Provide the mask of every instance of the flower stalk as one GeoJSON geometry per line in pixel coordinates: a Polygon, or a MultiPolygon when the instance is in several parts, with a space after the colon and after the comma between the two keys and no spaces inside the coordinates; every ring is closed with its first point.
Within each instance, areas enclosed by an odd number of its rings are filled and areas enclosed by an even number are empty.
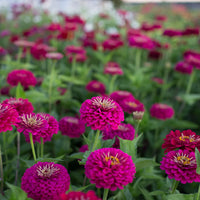
{"type": "Polygon", "coordinates": [[[107,200],[109,189],[104,189],[103,198],[103,200],[107,200]]]}
{"type": "Polygon", "coordinates": [[[36,155],[34,146],[32,134],[30,133],[29,132],[30,141],[33,155],[34,160],[36,163],[36,155]]]}

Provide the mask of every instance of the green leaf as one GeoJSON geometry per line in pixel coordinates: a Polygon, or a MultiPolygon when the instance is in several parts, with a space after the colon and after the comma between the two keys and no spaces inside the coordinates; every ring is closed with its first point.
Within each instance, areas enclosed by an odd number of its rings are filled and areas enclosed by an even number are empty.
{"type": "Polygon", "coordinates": [[[139,187],[140,191],[141,191],[145,198],[145,200],[153,200],[153,199],[150,194],[145,188],[141,187],[139,187]]]}
{"type": "Polygon", "coordinates": [[[3,200],[7,200],[6,196],[5,198],[1,193],[0,195],[0,199],[3,200]]]}
{"type": "Polygon", "coordinates": [[[200,174],[200,154],[198,149],[196,147],[195,150],[195,154],[197,166],[196,171],[197,174],[200,174]]]}
{"type": "Polygon", "coordinates": [[[83,85],[87,84],[83,81],[70,76],[59,75],[61,76],[57,77],[62,81],[69,82],[69,83],[73,83],[75,85],[83,85]]]}
{"type": "Polygon", "coordinates": [[[153,160],[154,159],[148,158],[139,158],[135,160],[136,170],[139,170],[144,168],[149,167],[159,166],[160,165],[153,160]]]}
{"type": "Polygon", "coordinates": [[[49,100],[44,93],[34,90],[30,90],[32,91],[27,91],[26,93],[26,97],[28,98],[31,103],[44,103],[49,101],[49,100]]]}
{"type": "Polygon", "coordinates": [[[194,200],[195,195],[193,194],[170,194],[172,195],[167,195],[167,200],[194,200]]]}
{"type": "Polygon", "coordinates": [[[79,162],[80,165],[85,165],[86,162],[88,157],[89,156],[91,152],[90,151],[86,151],[85,153],[84,151],[83,159],[80,161],[79,162]]]}
{"type": "Polygon", "coordinates": [[[27,199],[27,195],[21,188],[11,184],[7,183],[6,183],[7,185],[10,189],[12,193],[11,192],[9,200],[20,200],[18,199],[22,200],[26,200],[27,199]]]}
{"type": "Polygon", "coordinates": [[[133,161],[135,162],[135,161],[137,157],[137,149],[138,143],[142,137],[143,134],[140,134],[138,137],[131,141],[130,140],[126,140],[119,138],[120,142],[120,149],[124,152],[131,156],[133,161]]]}
{"type": "Polygon", "coordinates": [[[34,160],[30,160],[20,159],[21,161],[25,163],[28,168],[29,168],[35,164],[35,161],[34,160]]]}
{"type": "Polygon", "coordinates": [[[16,88],[16,98],[24,98],[25,99],[26,98],[24,90],[21,84],[19,82],[16,88]]]}
{"type": "Polygon", "coordinates": [[[67,157],[70,158],[79,159],[83,159],[83,157],[84,153],[82,152],[77,152],[79,153],[74,153],[67,157]]]}
{"type": "Polygon", "coordinates": [[[156,191],[155,191],[148,193],[152,196],[156,196],[163,195],[166,193],[164,191],[158,190],[156,191]]]}
{"type": "Polygon", "coordinates": [[[179,95],[183,101],[184,101],[188,104],[191,105],[195,103],[196,101],[200,100],[200,94],[181,94],[183,95],[179,95]]]}
{"type": "Polygon", "coordinates": [[[41,161],[39,162],[52,162],[57,163],[63,161],[63,159],[65,155],[61,155],[63,156],[60,156],[56,158],[39,158],[38,157],[37,162],[41,161]]]}

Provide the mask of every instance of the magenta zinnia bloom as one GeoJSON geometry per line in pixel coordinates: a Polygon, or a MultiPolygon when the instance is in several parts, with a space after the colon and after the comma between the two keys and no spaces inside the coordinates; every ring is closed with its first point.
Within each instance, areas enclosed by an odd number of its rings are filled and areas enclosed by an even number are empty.
{"type": "Polygon", "coordinates": [[[122,46],[123,46],[123,41],[119,39],[109,39],[105,40],[102,44],[104,50],[113,50],[118,48],[122,46]]]}
{"type": "Polygon", "coordinates": [[[140,112],[144,112],[145,108],[144,110],[144,105],[138,100],[134,98],[130,97],[132,98],[127,98],[123,100],[119,103],[122,108],[124,112],[126,112],[130,114],[136,111],[140,112]]]}
{"type": "Polygon", "coordinates": [[[182,31],[181,30],[167,29],[163,32],[164,37],[165,36],[172,37],[177,37],[178,35],[178,37],[182,36],[182,31]]]}
{"type": "Polygon", "coordinates": [[[134,100],[134,96],[130,92],[126,91],[118,90],[120,91],[114,91],[114,92],[110,94],[110,98],[111,98],[115,101],[120,104],[121,101],[127,98],[133,98],[134,100]]]}
{"type": "Polygon", "coordinates": [[[66,135],[72,138],[77,138],[81,136],[85,131],[85,124],[82,119],[80,119],[76,117],[66,116],[67,117],[63,117],[59,122],[59,130],[61,131],[62,135],[66,135]]]}
{"type": "Polygon", "coordinates": [[[122,123],[118,126],[118,129],[114,130],[109,126],[106,127],[104,131],[103,129],[103,138],[104,140],[111,139],[115,138],[115,142],[113,146],[113,147],[118,148],[119,148],[120,144],[119,139],[120,138],[127,140],[133,140],[134,138],[135,131],[134,127],[130,124],[126,124],[122,123]]]}
{"type": "Polygon", "coordinates": [[[190,64],[186,62],[182,61],[181,61],[177,63],[175,67],[175,70],[183,74],[191,74],[193,70],[193,66],[190,64]]]}
{"type": "Polygon", "coordinates": [[[55,52],[49,52],[51,53],[46,53],[45,56],[47,58],[55,60],[59,60],[63,58],[63,55],[61,53],[55,52]]]}
{"type": "Polygon", "coordinates": [[[165,141],[162,146],[162,148],[166,148],[165,153],[173,150],[177,148],[186,149],[192,151],[194,151],[196,146],[200,151],[200,136],[190,130],[185,130],[183,131],[177,130],[173,131],[172,131],[168,134],[164,140],[165,141]]]}
{"type": "Polygon", "coordinates": [[[85,171],[86,177],[91,180],[89,181],[93,184],[96,184],[97,189],[98,188],[107,188],[111,190],[111,191],[115,191],[117,188],[122,189],[126,185],[130,183],[132,183],[134,176],[136,172],[135,164],[133,162],[131,156],[130,156],[119,149],[111,148],[103,148],[95,151],[90,154],[86,162],[85,167],[85,171]]]}
{"type": "Polygon", "coordinates": [[[160,168],[163,170],[165,170],[165,172],[168,176],[169,179],[176,179],[174,180],[179,181],[183,184],[195,182],[200,182],[200,175],[196,173],[196,168],[197,168],[195,156],[195,153],[187,150],[178,150],[176,151],[171,151],[167,154],[165,156],[161,162],[161,164],[160,168]]]}
{"type": "Polygon", "coordinates": [[[7,82],[12,86],[17,86],[19,82],[20,84],[21,82],[21,85],[25,88],[23,89],[28,89],[30,85],[31,86],[35,86],[37,82],[36,78],[32,72],[28,70],[22,69],[18,69],[20,70],[14,70],[9,73],[7,77],[7,82]]]}
{"type": "Polygon", "coordinates": [[[58,200],[61,194],[65,193],[69,188],[70,182],[70,177],[66,168],[59,164],[56,164],[52,162],[38,162],[38,163],[27,169],[24,174],[22,178],[21,187],[28,195],[28,197],[33,199],[34,200],[58,200]]]}
{"type": "Polygon", "coordinates": [[[42,131],[47,130],[49,125],[46,119],[40,114],[30,113],[32,114],[23,114],[19,117],[19,121],[16,125],[17,129],[20,133],[22,132],[27,134],[31,133],[33,135],[38,135],[40,131],[42,131]]]}
{"type": "Polygon", "coordinates": [[[114,62],[109,62],[105,65],[104,70],[104,74],[119,75],[123,75],[123,71],[118,63],[114,62]]]}
{"type": "Polygon", "coordinates": [[[105,94],[106,89],[105,85],[101,82],[96,80],[94,80],[90,81],[86,86],[86,89],[90,92],[100,93],[101,94],[105,94]]]}
{"type": "Polygon", "coordinates": [[[85,152],[89,150],[87,143],[86,145],[82,145],[79,150],[79,152],[85,152]]]}
{"type": "Polygon", "coordinates": [[[12,126],[10,125],[15,125],[17,123],[18,119],[18,113],[12,106],[8,105],[7,105],[0,103],[0,132],[5,132],[9,130],[12,130],[12,126]]]}
{"type": "Polygon", "coordinates": [[[25,99],[19,98],[20,99],[13,98],[9,98],[11,99],[7,99],[2,102],[4,104],[8,104],[12,106],[17,110],[19,115],[25,114],[32,113],[34,109],[33,105],[27,100],[29,99],[25,99]]]}
{"type": "Polygon", "coordinates": [[[159,103],[156,103],[155,105],[154,103],[150,109],[150,112],[151,116],[161,120],[164,120],[172,118],[174,115],[174,111],[172,107],[168,105],[159,103]]]}
{"type": "Polygon", "coordinates": [[[102,199],[98,198],[98,195],[97,197],[94,191],[89,191],[86,193],[79,191],[72,191],[67,194],[63,194],[60,196],[60,200],[100,200],[102,199]]]}
{"type": "Polygon", "coordinates": [[[93,129],[94,130],[98,130],[96,129],[103,130],[109,123],[113,129],[117,129],[120,124],[124,119],[124,114],[121,108],[118,103],[107,97],[102,97],[96,96],[98,97],[93,97],[92,99],[88,99],[84,102],[83,103],[80,109],[81,117],[85,123],[93,129]]]}

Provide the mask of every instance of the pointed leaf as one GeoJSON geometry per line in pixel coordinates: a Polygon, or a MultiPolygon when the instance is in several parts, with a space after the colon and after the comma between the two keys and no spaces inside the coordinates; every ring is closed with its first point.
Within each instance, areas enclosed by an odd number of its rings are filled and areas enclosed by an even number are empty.
{"type": "Polygon", "coordinates": [[[195,150],[195,154],[197,166],[196,171],[197,174],[200,174],[200,154],[198,149],[196,147],[195,150]]]}

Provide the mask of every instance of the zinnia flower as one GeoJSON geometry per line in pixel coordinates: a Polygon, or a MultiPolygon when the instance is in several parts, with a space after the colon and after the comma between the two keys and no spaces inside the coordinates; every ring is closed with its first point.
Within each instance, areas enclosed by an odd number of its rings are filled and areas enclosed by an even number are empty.
{"type": "Polygon", "coordinates": [[[76,117],[66,116],[67,117],[63,117],[59,122],[59,130],[61,131],[62,135],[66,135],[72,138],[77,138],[81,136],[85,131],[85,124],[82,119],[80,119],[76,117]]]}
{"type": "Polygon", "coordinates": [[[85,152],[89,150],[87,143],[86,145],[82,145],[79,150],[79,152],[85,152]]]}
{"type": "Polygon", "coordinates": [[[33,105],[27,100],[29,99],[25,99],[19,98],[20,99],[13,98],[9,98],[11,99],[7,99],[2,102],[4,104],[8,104],[14,107],[17,111],[19,115],[25,114],[32,113],[34,109],[33,105]]]}
{"type": "Polygon", "coordinates": [[[98,195],[97,197],[94,191],[89,191],[86,193],[79,191],[71,191],[73,192],[69,192],[68,194],[63,194],[60,196],[60,200],[100,200],[100,198],[98,198],[98,195]]]}
{"type": "Polygon", "coordinates": [[[86,162],[85,167],[85,171],[86,177],[91,180],[90,181],[91,183],[96,185],[97,188],[107,188],[111,190],[112,191],[116,190],[117,188],[122,189],[126,185],[130,183],[132,183],[136,169],[131,157],[132,156],[130,156],[119,149],[111,148],[103,148],[95,151],[90,154],[86,162]]]}
{"type": "Polygon", "coordinates": [[[59,164],[56,164],[52,162],[38,162],[38,163],[27,169],[24,174],[22,178],[21,187],[28,195],[28,197],[33,199],[34,200],[58,200],[61,194],[65,193],[69,188],[70,182],[70,177],[66,168],[59,164]]]}
{"type": "Polygon", "coordinates": [[[99,81],[95,80],[90,81],[86,86],[86,89],[90,92],[100,93],[101,94],[105,94],[106,88],[104,84],[99,81]]]}
{"type": "Polygon", "coordinates": [[[118,63],[114,62],[108,62],[105,66],[104,70],[104,74],[119,75],[123,75],[123,71],[118,63]]]}
{"type": "Polygon", "coordinates": [[[150,109],[150,112],[151,116],[161,120],[164,120],[172,118],[174,116],[174,112],[173,108],[168,105],[159,103],[156,103],[155,105],[154,103],[150,109]]]}
{"type": "Polygon", "coordinates": [[[118,148],[120,147],[119,137],[120,138],[127,140],[133,140],[134,138],[135,131],[134,127],[130,124],[127,124],[121,123],[116,130],[114,130],[109,126],[108,126],[104,129],[102,133],[103,133],[103,140],[106,140],[115,138],[115,142],[113,146],[113,147],[118,148]]]}
{"type": "Polygon", "coordinates": [[[200,182],[200,175],[196,173],[196,168],[197,168],[195,156],[195,153],[187,150],[178,150],[176,151],[171,151],[167,154],[165,156],[161,162],[161,164],[160,168],[163,170],[165,170],[165,172],[168,176],[169,179],[176,179],[174,180],[179,181],[183,184],[195,182],[200,182]]]}
{"type": "Polygon", "coordinates": [[[175,67],[175,70],[183,74],[191,74],[193,70],[193,66],[190,64],[186,62],[182,61],[181,61],[177,63],[175,67]]]}
{"type": "Polygon", "coordinates": [[[55,52],[49,52],[51,53],[46,53],[45,56],[47,58],[55,60],[59,60],[63,58],[63,55],[61,53],[55,52]]]}
{"type": "Polygon", "coordinates": [[[162,148],[166,148],[165,153],[175,149],[177,148],[186,149],[192,151],[194,151],[196,146],[199,150],[200,148],[200,136],[190,130],[185,130],[183,131],[177,130],[173,131],[169,131],[171,132],[168,134],[164,140],[165,141],[162,146],[162,148]]]}
{"type": "Polygon", "coordinates": [[[12,86],[17,86],[19,82],[20,84],[21,82],[21,85],[25,88],[23,89],[28,89],[30,85],[31,86],[35,86],[37,82],[37,81],[34,75],[31,71],[23,69],[18,69],[20,70],[14,70],[9,73],[7,77],[7,82],[12,86]]]}
{"type": "Polygon", "coordinates": [[[104,50],[113,50],[119,48],[119,47],[123,46],[123,41],[119,39],[115,40],[117,39],[109,39],[105,40],[102,44],[104,50]]]}
{"type": "Polygon", "coordinates": [[[109,123],[113,129],[117,129],[119,124],[124,120],[124,114],[121,108],[118,103],[117,103],[111,99],[106,97],[102,97],[96,96],[98,97],[93,97],[92,99],[88,99],[84,102],[83,103],[80,109],[81,117],[85,123],[89,126],[94,130],[98,130],[96,129],[103,130],[109,123]]]}
{"type": "Polygon", "coordinates": [[[0,132],[5,132],[9,130],[12,130],[12,126],[10,125],[15,125],[17,123],[18,119],[18,113],[12,106],[8,105],[7,105],[0,103],[0,132]]]}
{"type": "Polygon", "coordinates": [[[126,98],[134,98],[134,97],[131,92],[126,91],[118,90],[120,91],[115,91],[110,94],[110,98],[111,98],[115,101],[120,104],[120,102],[126,98]]]}

